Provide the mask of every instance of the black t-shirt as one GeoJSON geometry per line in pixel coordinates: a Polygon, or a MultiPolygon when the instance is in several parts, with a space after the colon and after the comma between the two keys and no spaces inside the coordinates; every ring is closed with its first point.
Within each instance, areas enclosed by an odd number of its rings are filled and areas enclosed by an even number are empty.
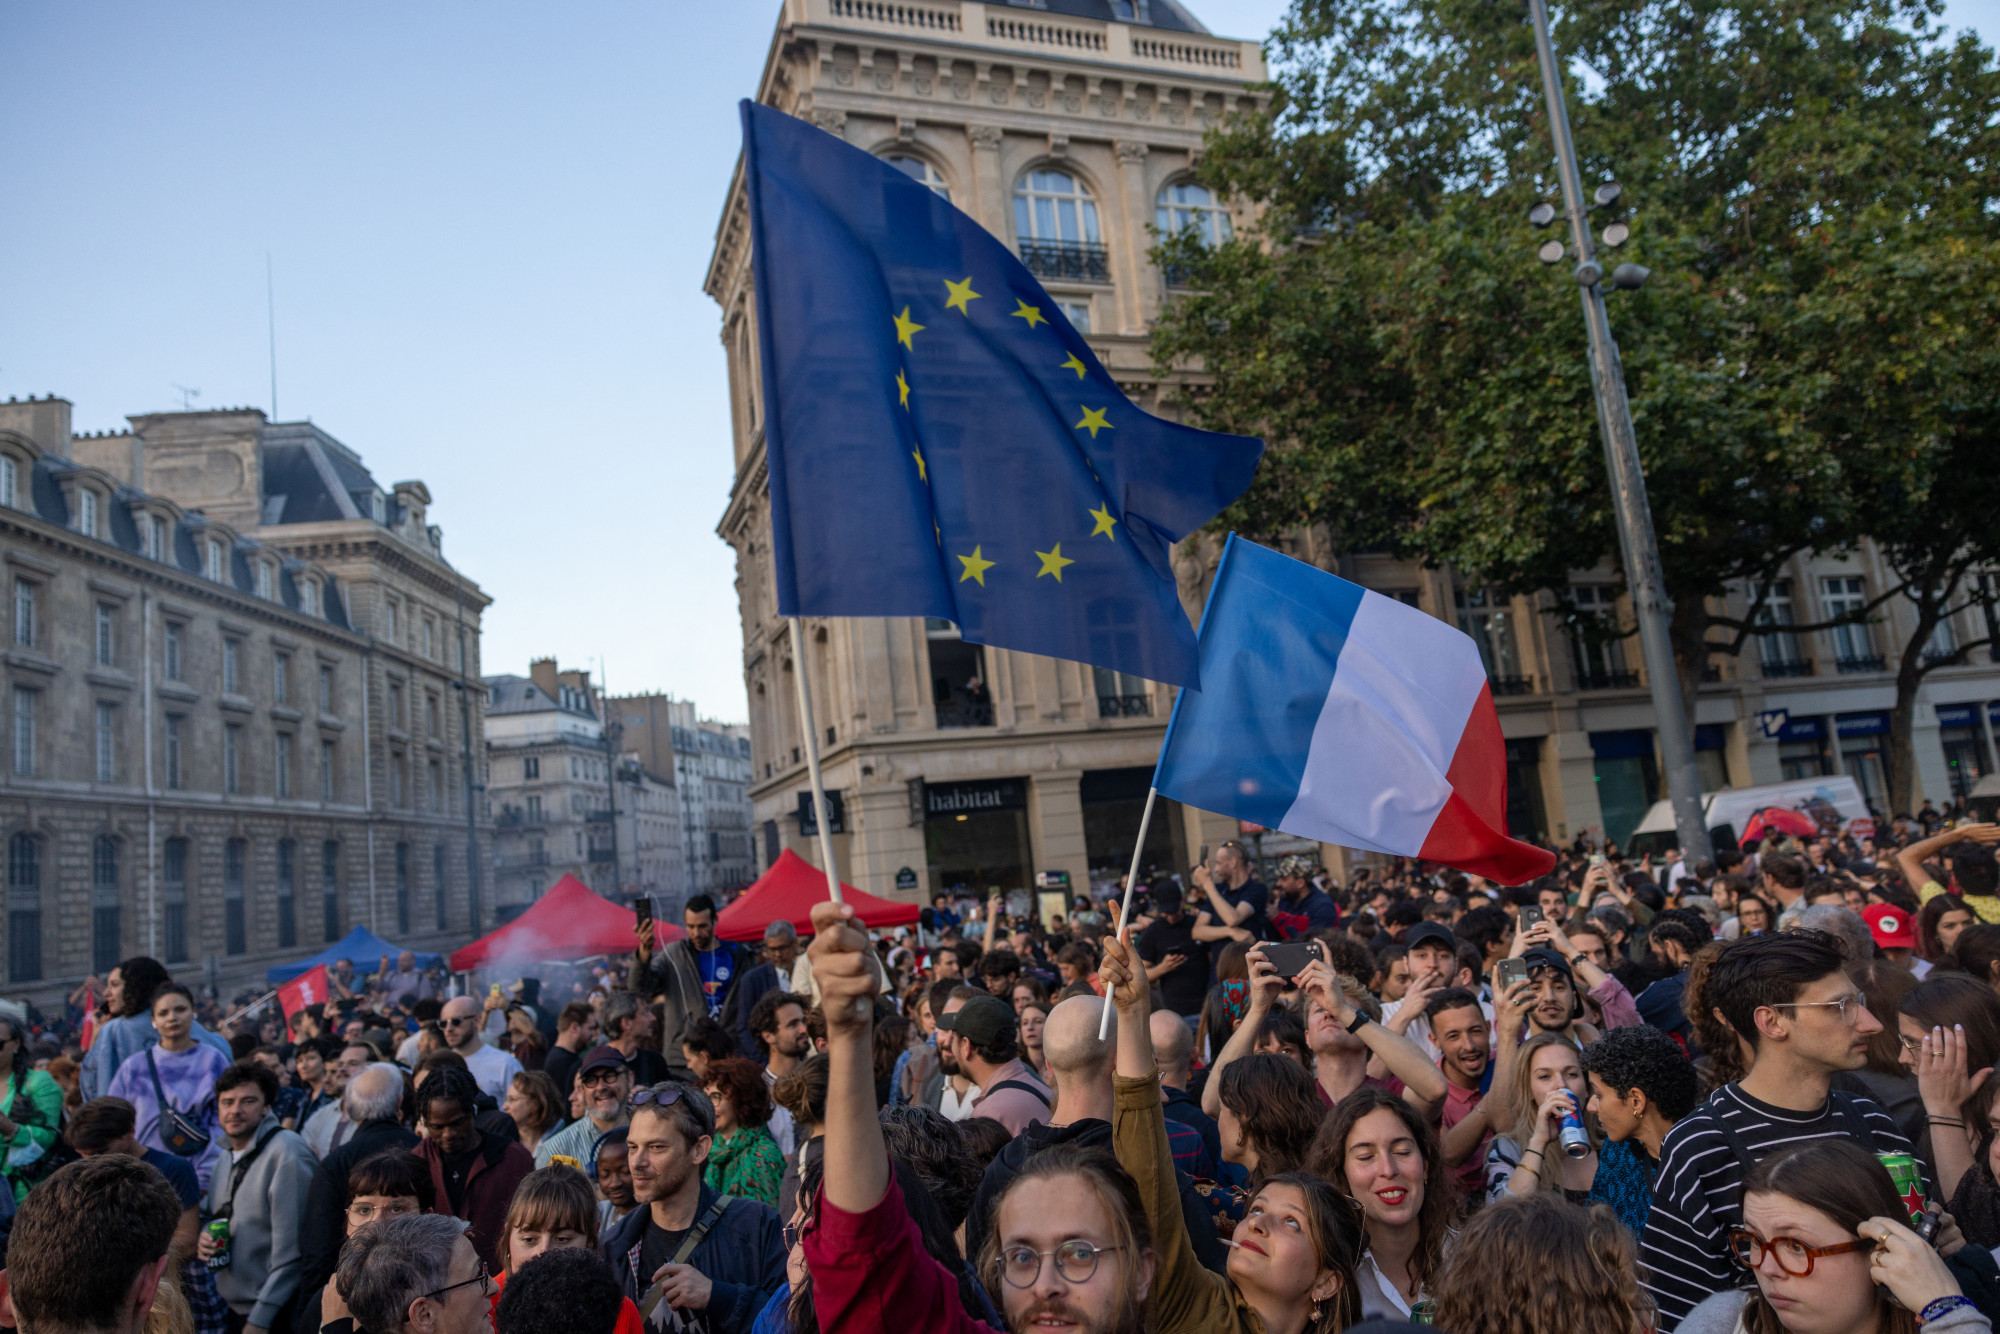
{"type": "Polygon", "coordinates": [[[645,1048],[638,1048],[624,1061],[632,1075],[634,1088],[642,1088],[666,1081],[672,1077],[667,1061],[661,1053],[645,1048]]]}
{"type": "Polygon", "coordinates": [[[642,1291],[650,1287],[654,1275],[661,1266],[671,1262],[691,1229],[671,1230],[662,1229],[649,1216],[641,1241],[640,1282],[642,1291]]]}
{"type": "Polygon", "coordinates": [[[440,1154],[440,1163],[452,1211],[455,1215],[463,1210],[466,1181],[473,1165],[479,1155],[481,1146],[476,1144],[473,1148],[458,1154],[440,1154]]]}
{"type": "Polygon", "coordinates": [[[1209,986],[1210,963],[1207,949],[1193,938],[1194,915],[1184,908],[1178,924],[1157,917],[1139,936],[1138,949],[1141,959],[1149,966],[1158,963],[1169,954],[1182,954],[1186,961],[1157,980],[1165,1006],[1178,1014],[1189,1015],[1201,1012],[1209,986]]]}
{"type": "MultiPolygon", "coordinates": [[[[1275,940],[1267,914],[1270,898],[1269,889],[1260,881],[1252,877],[1239,888],[1233,890],[1220,883],[1216,885],[1217,892],[1224,901],[1236,907],[1248,903],[1252,909],[1250,915],[1235,925],[1249,932],[1255,941],[1275,940]]],[[[1211,942],[1211,959],[1216,958],[1232,942],[1226,938],[1211,942]]],[[[1196,902],[1199,908],[1215,917],[1205,894],[1196,902]]],[[[1218,916],[1215,925],[1226,925],[1218,916]]]]}

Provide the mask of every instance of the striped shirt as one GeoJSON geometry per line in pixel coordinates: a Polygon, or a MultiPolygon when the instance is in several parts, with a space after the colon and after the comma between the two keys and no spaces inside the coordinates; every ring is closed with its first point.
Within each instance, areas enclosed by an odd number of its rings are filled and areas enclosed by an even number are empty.
{"type": "MultiPolygon", "coordinates": [[[[1669,1334],[1686,1314],[1709,1295],[1743,1285],[1749,1274],[1734,1261],[1726,1242],[1726,1228],[1740,1224],[1744,1165],[1723,1128],[1732,1129],[1753,1162],[1791,1144],[1848,1134],[1848,1122],[1829,1103],[1808,1114],[1764,1104],[1732,1084],[1721,1088],[1670,1130],[1663,1145],[1652,1206],[1641,1241],[1640,1260],[1644,1284],[1659,1309],[1658,1331],[1669,1334]]],[[[1869,1099],[1843,1094],[1874,1140],[1870,1151],[1911,1153],[1911,1147],[1889,1115],[1869,1099]]]]}

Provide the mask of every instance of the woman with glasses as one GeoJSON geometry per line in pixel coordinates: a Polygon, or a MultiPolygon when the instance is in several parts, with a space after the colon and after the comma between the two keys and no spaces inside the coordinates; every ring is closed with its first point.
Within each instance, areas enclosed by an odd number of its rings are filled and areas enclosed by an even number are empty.
{"type": "Polygon", "coordinates": [[[1992,1327],[1974,1307],[1934,1248],[1906,1226],[1908,1213],[1888,1173],[1876,1157],[1846,1139],[1825,1139],[1781,1150],[1755,1165],[1746,1179],[1740,1223],[1727,1231],[1730,1253],[1756,1277],[1755,1290],[1720,1292],[1700,1304],[1679,1323],[1678,1334],[1915,1334],[1972,1334],[1992,1327]]]}
{"type": "MultiPolygon", "coordinates": [[[[538,1169],[520,1183],[508,1208],[501,1268],[494,1281],[491,1300],[496,1311],[509,1276],[536,1257],[550,1250],[581,1249],[596,1253],[599,1237],[599,1213],[596,1193],[589,1180],[576,1169],[560,1165],[538,1169]]],[[[644,1334],[644,1323],[634,1302],[621,1295],[622,1306],[614,1334],[644,1334]]]]}
{"type": "MultiPolygon", "coordinates": [[[[371,1155],[358,1163],[348,1173],[344,1236],[352,1237],[363,1228],[384,1220],[431,1212],[434,1198],[430,1174],[420,1159],[405,1150],[391,1150],[371,1155]]],[[[300,1330],[325,1330],[332,1334],[350,1334],[353,1328],[351,1313],[335,1282],[330,1281],[300,1307],[300,1330]]]]}

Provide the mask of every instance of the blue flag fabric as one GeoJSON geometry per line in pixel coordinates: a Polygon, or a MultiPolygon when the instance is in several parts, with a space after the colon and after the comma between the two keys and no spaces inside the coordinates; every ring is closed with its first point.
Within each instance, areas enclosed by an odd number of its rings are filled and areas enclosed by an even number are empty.
{"type": "Polygon", "coordinates": [[[780,615],[935,617],[955,622],[969,641],[1080,661],[1168,683],[1199,685],[1195,638],[1177,594],[1168,548],[1229,504],[1248,485],[1263,447],[1259,440],[1207,432],[1155,418],[1131,404],[1043,288],[1004,244],[902,170],[779,110],[742,103],[761,354],[777,592],[780,615]]]}

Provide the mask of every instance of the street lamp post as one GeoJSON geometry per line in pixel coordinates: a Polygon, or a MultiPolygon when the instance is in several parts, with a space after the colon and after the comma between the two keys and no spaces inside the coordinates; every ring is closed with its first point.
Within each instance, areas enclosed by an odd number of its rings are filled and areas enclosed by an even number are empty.
{"type": "Polygon", "coordinates": [[[1550,34],[1546,0],[1529,0],[1561,187],[1572,232],[1575,267],[1589,338],[1591,371],[1624,568],[1632,596],[1681,851],[1689,864],[1713,857],[1701,804],[1699,776],[1669,634],[1672,605],[1667,595],[1618,350],[1610,330],[1602,286],[1603,272],[1596,256],[1557,63],[1550,34]]]}

